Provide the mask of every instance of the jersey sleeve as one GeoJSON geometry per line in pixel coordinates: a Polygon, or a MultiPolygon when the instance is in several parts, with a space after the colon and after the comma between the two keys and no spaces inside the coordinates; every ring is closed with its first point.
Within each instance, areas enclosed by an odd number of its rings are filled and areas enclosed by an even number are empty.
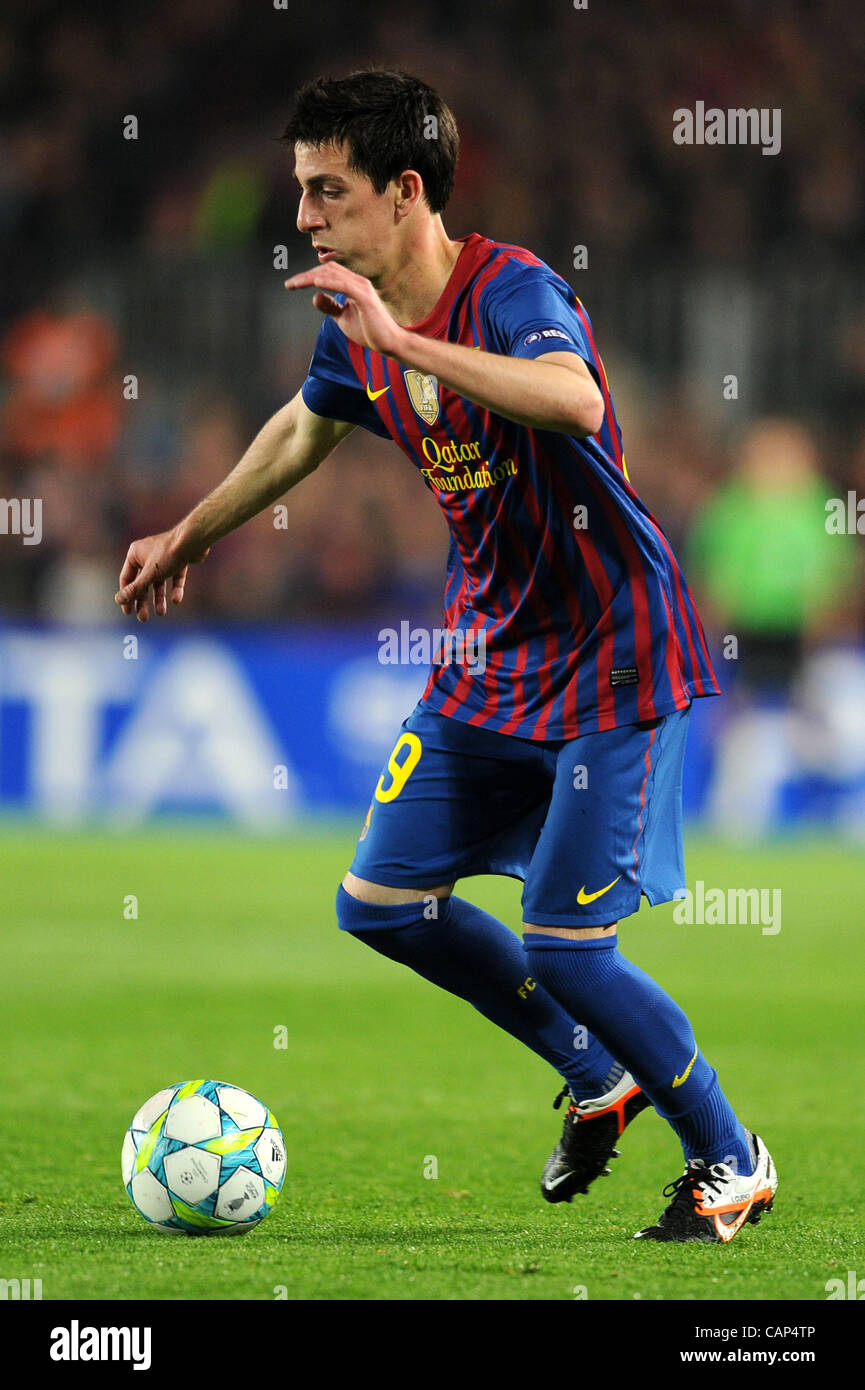
{"type": "Polygon", "coordinates": [[[590,346],[585,328],[576,308],[576,298],[569,286],[546,265],[522,266],[518,273],[502,277],[502,286],[492,280],[485,296],[484,309],[492,349],[508,356],[533,359],[550,352],[567,351],[582,357],[597,376],[595,358],[590,346]]]}
{"type": "Polygon", "coordinates": [[[345,336],[333,320],[327,317],[321,325],[315,347],[301,391],[303,400],[309,410],[322,417],[345,421],[359,426],[383,438],[390,439],[390,435],[366,395],[365,387],[360,385],[348,352],[345,336]]]}

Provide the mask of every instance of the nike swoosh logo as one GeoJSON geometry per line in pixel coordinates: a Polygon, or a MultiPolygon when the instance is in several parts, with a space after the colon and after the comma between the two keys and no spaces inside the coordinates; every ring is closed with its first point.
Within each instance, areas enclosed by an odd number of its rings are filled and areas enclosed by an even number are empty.
{"type": "Polygon", "coordinates": [[[547,1191],[550,1191],[554,1189],[564,1181],[573,1176],[572,1172],[568,1171],[550,1183],[545,1181],[544,1186],[547,1191]]]}
{"type": "Polygon", "coordinates": [[[369,383],[366,384],[366,389],[368,397],[372,402],[385,393],[390,389],[390,385],[386,387],[376,391],[373,391],[369,383]]]}
{"type": "Polygon", "coordinates": [[[588,904],[594,901],[608,891],[621,879],[621,874],[618,877],[605,887],[592,894],[586,893],[584,884],[577,894],[577,902],[582,905],[588,904]]]}
{"type": "Polygon", "coordinates": [[[689,1075],[696,1060],[698,1048],[696,1046],[694,1053],[681,1078],[677,1074],[673,1079],[672,1083],[673,1089],[685,1083],[689,1075]]]}

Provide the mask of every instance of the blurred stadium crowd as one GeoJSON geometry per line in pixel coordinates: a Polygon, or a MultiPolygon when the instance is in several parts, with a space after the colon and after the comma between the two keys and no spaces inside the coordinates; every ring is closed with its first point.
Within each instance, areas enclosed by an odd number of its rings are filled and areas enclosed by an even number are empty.
{"type": "MultiPolygon", "coordinates": [[[[719,8],[646,0],[575,11],[571,4],[443,0],[419,11],[403,4],[331,0],[322,5],[250,6],[247,0],[158,0],[129,7],[12,0],[0,25],[0,235],[3,247],[0,409],[0,496],[43,498],[44,541],[0,548],[4,616],[77,621],[121,620],[111,596],[128,541],[171,525],[231,468],[267,415],[298,389],[312,348],[317,315],[290,313],[273,262],[273,246],[286,244],[292,269],[311,260],[294,226],[296,194],[289,154],[278,144],[292,91],[307,78],[381,61],[408,68],[438,87],[456,114],[463,141],[456,193],[444,221],[452,237],[475,231],[530,247],[575,285],[591,313],[612,382],[633,481],[680,550],[713,630],[760,634],[776,667],[813,634],[859,635],[865,627],[861,538],[826,536],[824,500],[865,488],[865,305],[861,299],[865,212],[865,23],[847,0],[729,0],[719,8]],[[828,328],[827,394],[781,414],[768,399],[708,411],[689,387],[687,358],[673,372],[628,341],[623,316],[598,317],[591,285],[634,283],[657,263],[761,276],[766,268],[849,276],[860,292],[828,328]],[[783,153],[675,146],[671,113],[699,101],[722,107],[758,104],[783,110],[783,153]],[[264,279],[270,327],[264,351],[242,294],[252,266],[264,279]],[[179,349],[193,326],[207,337],[206,361],[179,349]],[[571,268],[574,243],[588,247],[591,278],[571,268]],[[167,302],[159,330],[141,331],[161,295],[167,302]],[[139,374],[138,399],[124,398],[128,374],[139,374]],[[128,115],[138,118],[138,139],[121,135],[128,115]]],[[[191,581],[181,619],[340,621],[360,617],[438,621],[447,533],[436,508],[397,450],[358,432],[290,497],[287,531],[266,514],[221,543],[191,581]]]]}

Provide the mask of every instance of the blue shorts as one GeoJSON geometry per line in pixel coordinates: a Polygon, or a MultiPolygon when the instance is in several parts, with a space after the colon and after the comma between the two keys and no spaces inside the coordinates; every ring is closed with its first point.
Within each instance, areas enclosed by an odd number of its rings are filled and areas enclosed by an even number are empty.
{"type": "Polygon", "coordinates": [[[642,894],[653,905],[681,896],[685,888],[682,836],[682,773],[689,712],[687,708],[650,721],[561,741],[531,741],[473,726],[431,711],[421,702],[401,725],[400,735],[378,783],[350,868],[357,877],[382,885],[427,889],[478,874],[502,874],[523,880],[523,921],[538,926],[586,927],[607,924],[638,911],[642,894]]]}

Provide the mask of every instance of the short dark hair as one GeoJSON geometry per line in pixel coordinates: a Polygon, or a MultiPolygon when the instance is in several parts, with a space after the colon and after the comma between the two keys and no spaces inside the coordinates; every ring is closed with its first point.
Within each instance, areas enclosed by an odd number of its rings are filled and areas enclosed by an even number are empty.
{"type": "Polygon", "coordinates": [[[440,213],[445,208],[453,189],[459,146],[458,128],[450,109],[431,87],[404,70],[372,67],[337,78],[320,77],[304,85],[297,94],[282,140],[288,144],[303,143],[319,148],[324,144],[346,144],[348,151],[348,168],[367,177],[378,194],[383,194],[389,182],[407,169],[413,169],[422,177],[425,199],[432,213],[440,213]]]}

